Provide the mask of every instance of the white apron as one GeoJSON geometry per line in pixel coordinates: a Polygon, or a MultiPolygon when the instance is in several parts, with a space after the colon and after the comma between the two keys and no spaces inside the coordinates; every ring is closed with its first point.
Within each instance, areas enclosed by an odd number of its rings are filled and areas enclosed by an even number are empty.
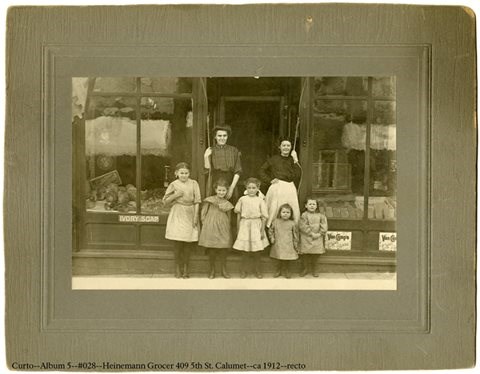
{"type": "Polygon", "coordinates": [[[300,212],[298,200],[297,191],[295,186],[293,182],[288,182],[280,180],[277,183],[271,184],[267,192],[266,197],[266,203],[268,211],[269,217],[267,221],[267,226],[270,226],[273,221],[277,216],[279,207],[287,202],[292,208],[293,212],[293,219],[297,225],[300,217],[300,212]]]}

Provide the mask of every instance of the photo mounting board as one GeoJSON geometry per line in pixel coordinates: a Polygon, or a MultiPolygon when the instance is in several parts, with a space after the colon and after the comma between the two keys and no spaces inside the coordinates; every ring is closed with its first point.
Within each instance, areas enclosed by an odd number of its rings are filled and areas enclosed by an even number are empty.
{"type": "Polygon", "coordinates": [[[6,347],[8,367],[17,368],[19,364],[62,364],[83,362],[99,365],[104,362],[177,364],[187,362],[217,363],[260,363],[303,364],[305,370],[429,369],[471,367],[475,361],[475,204],[476,130],[475,17],[468,8],[397,5],[316,4],[288,5],[258,5],[238,6],[19,7],[9,9],[7,23],[7,98],[5,178],[6,347]],[[116,76],[164,75],[169,76],[259,76],[371,75],[392,74],[398,76],[398,114],[398,151],[398,283],[396,291],[150,291],[75,291],[71,289],[72,211],[71,207],[72,155],[71,128],[71,78],[75,76],[104,76],[107,72],[116,76]]]}

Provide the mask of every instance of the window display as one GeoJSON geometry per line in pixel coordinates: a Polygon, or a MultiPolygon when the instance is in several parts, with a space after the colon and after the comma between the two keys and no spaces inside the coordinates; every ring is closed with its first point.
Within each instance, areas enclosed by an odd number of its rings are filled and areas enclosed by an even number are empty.
{"type": "Polygon", "coordinates": [[[174,166],[179,162],[191,163],[191,152],[193,116],[191,100],[160,97],[143,97],[141,105],[141,156],[142,162],[141,183],[142,187],[141,200],[141,214],[163,214],[168,213],[169,209],[162,201],[166,188],[170,182],[175,179],[174,166]]]}
{"type": "Polygon", "coordinates": [[[136,114],[135,107],[136,103],[134,98],[114,97],[92,97],[87,108],[85,124],[85,146],[87,185],[87,196],[86,210],[92,212],[136,212],[136,193],[135,189],[136,179],[136,114]]]}
{"type": "Polygon", "coordinates": [[[312,108],[313,130],[311,177],[311,191],[321,199],[325,206],[321,208],[328,218],[358,220],[364,219],[387,220],[395,220],[396,201],[395,197],[396,181],[396,131],[395,108],[395,77],[318,77],[313,79],[313,104],[312,108]]]}
{"type": "Polygon", "coordinates": [[[312,193],[320,194],[325,205],[319,208],[324,209],[328,218],[363,219],[363,207],[360,203],[358,197],[363,197],[364,154],[365,146],[365,132],[361,130],[366,124],[367,105],[366,101],[336,100],[316,100],[313,109],[313,145],[312,180],[312,193]]]}
{"type": "Polygon", "coordinates": [[[174,177],[171,167],[180,161],[191,162],[191,153],[193,114],[191,94],[193,80],[184,78],[96,78],[86,106],[85,123],[86,191],[86,208],[87,212],[154,214],[167,214],[170,209],[161,202],[167,185],[174,177]],[[180,98],[177,93],[183,94],[180,98]]]}
{"type": "Polygon", "coordinates": [[[370,170],[369,193],[370,197],[368,218],[372,219],[381,220],[394,220],[396,216],[396,135],[395,102],[385,101],[374,101],[373,120],[370,131],[370,170]]]}

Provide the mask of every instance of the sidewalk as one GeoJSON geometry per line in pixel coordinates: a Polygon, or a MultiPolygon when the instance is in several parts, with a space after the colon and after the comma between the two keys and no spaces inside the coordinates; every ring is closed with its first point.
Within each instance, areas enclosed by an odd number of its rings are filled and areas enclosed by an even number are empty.
{"type": "Polygon", "coordinates": [[[317,279],[308,274],[304,279],[295,274],[291,279],[279,278],[274,278],[269,274],[264,275],[264,279],[257,279],[251,275],[245,279],[235,278],[225,279],[220,276],[214,279],[208,279],[205,274],[199,275],[194,274],[188,279],[178,279],[168,276],[155,274],[147,275],[122,275],[100,276],[73,276],[72,281],[72,289],[127,290],[150,290],[175,289],[186,290],[190,289],[201,290],[396,290],[396,273],[380,273],[373,272],[369,273],[321,273],[317,279]]]}

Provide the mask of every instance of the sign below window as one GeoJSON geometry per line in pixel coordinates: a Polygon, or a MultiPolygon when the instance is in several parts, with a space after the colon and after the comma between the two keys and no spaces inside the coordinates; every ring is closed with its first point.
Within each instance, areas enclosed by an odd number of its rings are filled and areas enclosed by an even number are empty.
{"type": "Polygon", "coordinates": [[[159,221],[159,216],[139,215],[119,215],[119,222],[138,223],[158,223],[159,221]]]}
{"type": "Polygon", "coordinates": [[[396,251],[397,247],[397,240],[396,233],[388,232],[380,232],[379,235],[379,250],[382,251],[396,251]]]}
{"type": "Polygon", "coordinates": [[[336,231],[328,231],[325,238],[325,244],[327,250],[351,250],[352,232],[336,231]]]}

